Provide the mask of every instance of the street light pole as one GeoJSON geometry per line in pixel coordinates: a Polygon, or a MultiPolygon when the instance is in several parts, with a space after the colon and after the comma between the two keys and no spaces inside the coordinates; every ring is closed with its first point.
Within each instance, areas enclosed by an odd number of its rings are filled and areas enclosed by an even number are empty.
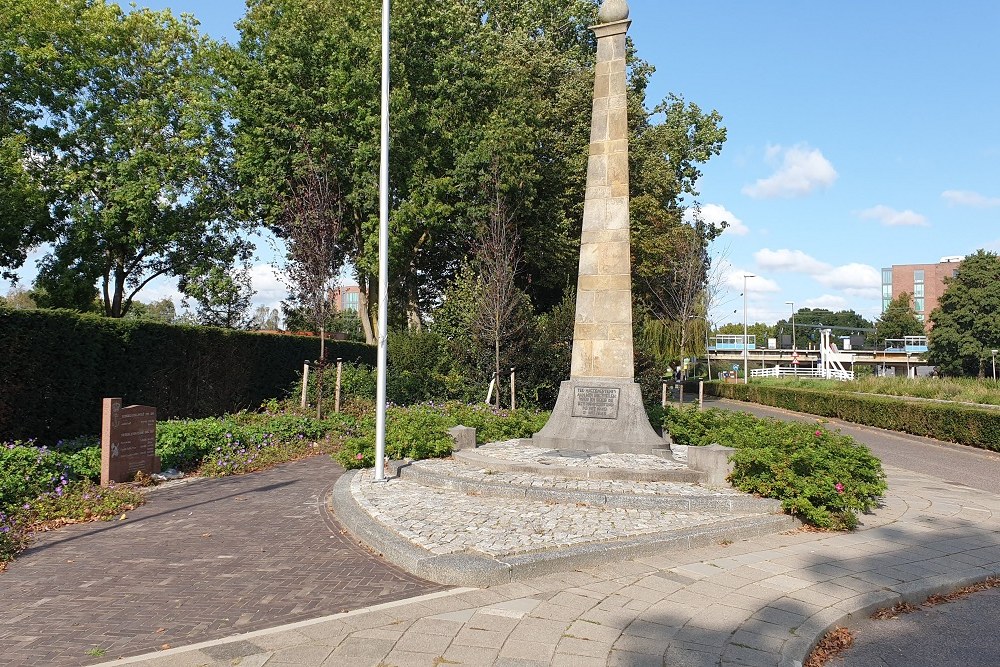
{"type": "Polygon", "coordinates": [[[793,353],[796,349],[795,324],[794,318],[795,314],[794,303],[793,301],[786,301],[785,303],[791,306],[791,320],[793,341],[793,353]]]}
{"type": "Polygon", "coordinates": [[[748,384],[749,367],[748,350],[748,337],[747,314],[747,279],[756,276],[752,274],[743,274],[744,287],[743,291],[744,309],[744,329],[743,348],[744,384],[748,384]]]}

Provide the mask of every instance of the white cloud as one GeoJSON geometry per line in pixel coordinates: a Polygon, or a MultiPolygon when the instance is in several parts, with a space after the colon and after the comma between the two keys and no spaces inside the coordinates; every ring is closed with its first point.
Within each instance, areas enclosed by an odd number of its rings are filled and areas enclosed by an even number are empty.
{"type": "Polygon", "coordinates": [[[818,282],[828,288],[842,291],[847,295],[870,299],[880,298],[881,290],[881,276],[879,271],[872,266],[856,263],[846,264],[814,276],[818,282]]]}
{"type": "MultiPolygon", "coordinates": [[[[724,222],[728,223],[722,235],[733,235],[744,236],[749,233],[749,228],[737,217],[723,206],[716,204],[705,204],[700,206],[700,216],[703,221],[717,228],[724,222]]],[[[683,218],[685,223],[692,224],[695,218],[695,209],[690,207],[685,210],[683,218]]]]}
{"type": "Polygon", "coordinates": [[[831,267],[799,250],[791,250],[787,249],[773,250],[764,248],[754,254],[755,261],[762,270],[780,271],[811,274],[816,274],[828,271],[831,267]]]}
{"type": "Polygon", "coordinates": [[[780,160],[780,164],[770,177],[757,180],[755,184],[744,186],[741,191],[750,197],[766,199],[773,198],[788,198],[805,196],[820,188],[829,188],[838,179],[838,173],[830,162],[825,158],[820,150],[811,148],[805,144],[798,144],[789,148],[784,148],[779,145],[766,147],[765,158],[769,163],[776,163],[780,160]]]}
{"type": "Polygon", "coordinates": [[[825,294],[818,297],[806,300],[801,304],[795,304],[799,307],[814,308],[824,308],[832,311],[836,311],[848,309],[848,301],[843,297],[835,295],[825,294]]]}
{"type": "Polygon", "coordinates": [[[750,275],[754,276],[746,279],[746,285],[748,297],[752,297],[755,294],[774,292],[779,292],[780,288],[775,281],[755,275],[748,271],[737,267],[729,266],[724,272],[723,282],[728,288],[736,290],[738,293],[742,293],[744,285],[744,275],[750,275]]]}
{"type": "Polygon", "coordinates": [[[926,217],[911,210],[899,211],[887,206],[881,204],[864,210],[860,212],[859,216],[864,219],[874,219],[880,221],[883,225],[890,226],[929,226],[926,217]]]}
{"type": "Polygon", "coordinates": [[[254,305],[267,305],[272,308],[280,308],[280,302],[288,298],[288,288],[282,280],[282,275],[271,264],[256,264],[250,268],[251,285],[256,292],[253,298],[254,305]]]}
{"type": "Polygon", "coordinates": [[[1000,197],[989,197],[972,191],[954,190],[946,190],[940,196],[953,205],[967,206],[979,208],[987,208],[1000,206],[1000,197]]]}

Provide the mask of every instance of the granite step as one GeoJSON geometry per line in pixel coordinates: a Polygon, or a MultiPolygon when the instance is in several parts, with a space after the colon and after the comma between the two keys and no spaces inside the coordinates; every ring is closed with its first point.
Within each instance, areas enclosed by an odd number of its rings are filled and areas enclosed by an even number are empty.
{"type": "Polygon", "coordinates": [[[451,585],[490,586],[561,570],[607,564],[638,557],[727,541],[734,541],[795,528],[799,524],[789,516],[775,513],[737,514],[724,510],[704,511],[622,506],[488,495],[484,493],[427,486],[402,476],[375,483],[371,469],[343,475],[334,486],[330,507],[344,526],[369,548],[412,573],[437,582],[451,585]]]}
{"type": "Polygon", "coordinates": [[[691,483],[667,481],[648,481],[565,477],[557,470],[547,470],[545,474],[494,470],[491,463],[486,467],[475,464],[466,457],[457,457],[452,460],[425,460],[399,465],[397,471],[401,478],[427,487],[500,498],[523,499],[564,503],[583,503],[600,506],[684,512],[721,512],[735,514],[776,513],[781,511],[780,501],[751,496],[730,488],[711,488],[691,483]]]}
{"type": "Polygon", "coordinates": [[[604,453],[594,454],[582,451],[549,449],[533,446],[529,438],[488,444],[474,449],[464,449],[454,452],[453,459],[472,467],[479,467],[499,472],[522,473],[541,475],[558,475],[565,478],[654,482],[697,483],[704,479],[704,474],[689,468],[685,462],[670,457],[654,454],[624,454],[604,453]]]}

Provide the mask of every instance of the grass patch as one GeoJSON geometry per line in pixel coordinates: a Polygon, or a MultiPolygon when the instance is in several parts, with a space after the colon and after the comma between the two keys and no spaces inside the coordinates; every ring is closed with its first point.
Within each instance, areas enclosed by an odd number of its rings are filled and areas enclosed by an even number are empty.
{"type": "Polygon", "coordinates": [[[1000,406],[1000,382],[996,382],[991,379],[957,378],[915,378],[868,377],[846,382],[807,378],[760,379],[753,382],[775,387],[806,389],[836,392],[864,393],[888,396],[906,397],[1000,406]]]}

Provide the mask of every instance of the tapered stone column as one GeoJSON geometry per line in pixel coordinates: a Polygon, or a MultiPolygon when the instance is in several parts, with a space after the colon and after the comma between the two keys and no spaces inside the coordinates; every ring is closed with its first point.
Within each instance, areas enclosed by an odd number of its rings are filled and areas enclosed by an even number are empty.
{"type": "Polygon", "coordinates": [[[626,34],[630,25],[626,0],[605,0],[598,15],[602,23],[592,28],[598,39],[590,149],[580,255],[576,310],[570,380],[562,383],[555,409],[547,425],[532,439],[543,446],[601,452],[647,453],[665,445],[648,423],[638,384],[634,383],[629,214],[628,132],[626,86],[626,34]]]}

